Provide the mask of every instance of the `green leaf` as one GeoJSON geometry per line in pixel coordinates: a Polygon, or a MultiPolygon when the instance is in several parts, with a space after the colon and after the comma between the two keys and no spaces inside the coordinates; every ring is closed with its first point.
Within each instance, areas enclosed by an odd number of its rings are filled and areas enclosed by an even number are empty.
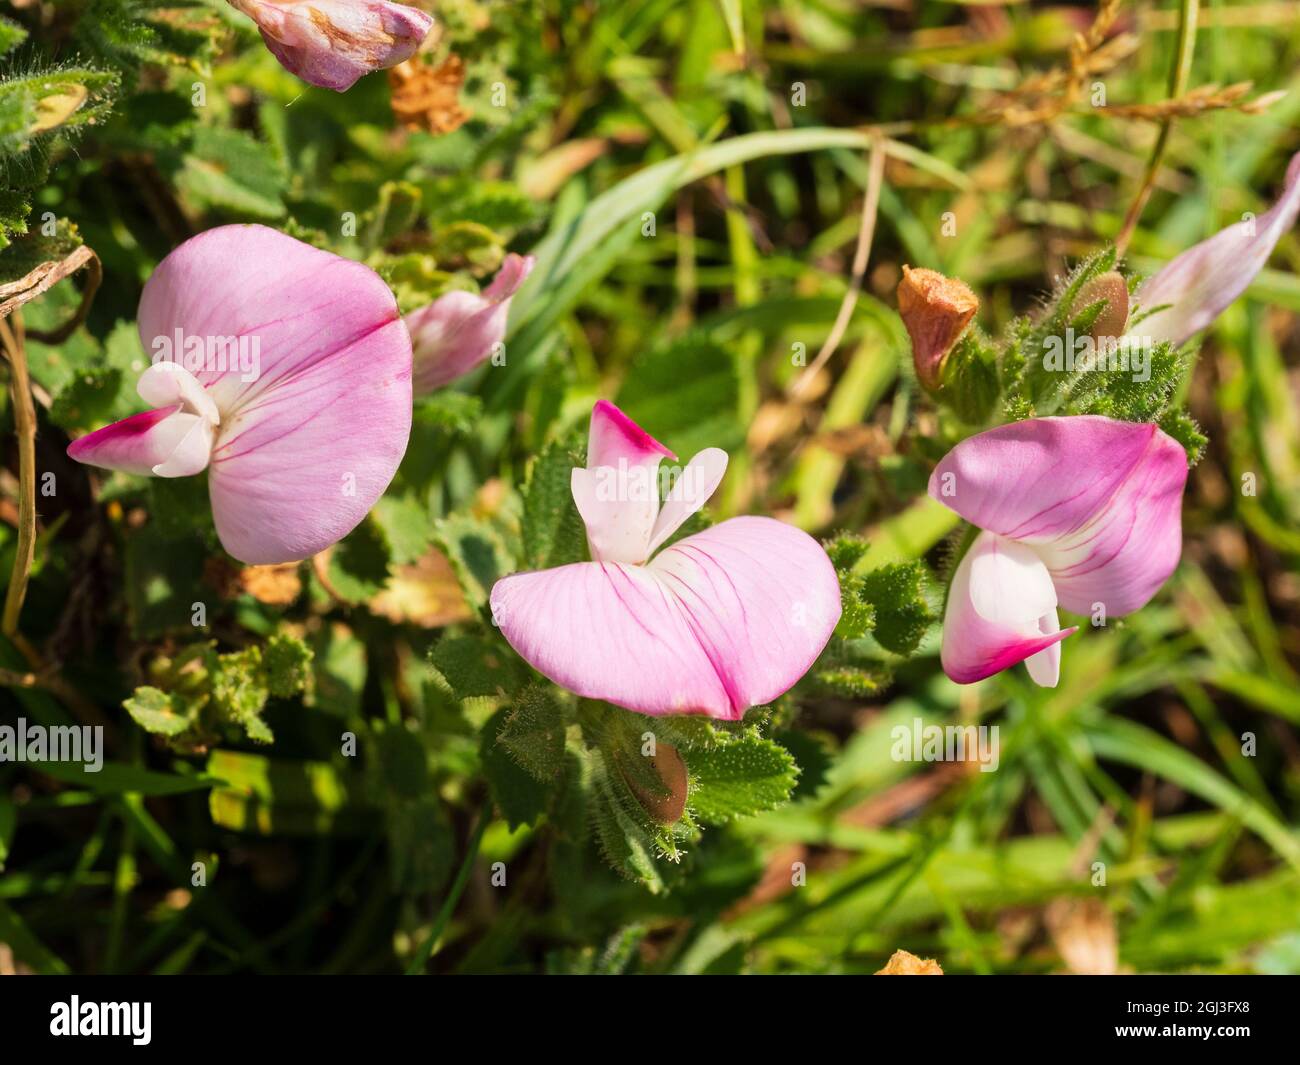
{"type": "Polygon", "coordinates": [[[223,209],[239,215],[268,220],[282,219],[286,212],[282,199],[287,187],[287,176],[280,160],[270,148],[243,130],[203,126],[196,130],[192,147],[184,158],[182,170],[176,176],[177,186],[201,207],[223,209]]]}
{"type": "Polygon", "coordinates": [[[841,594],[841,615],[834,631],[835,636],[841,639],[857,639],[871,631],[876,624],[876,613],[874,604],[869,601],[866,594],[866,585],[863,577],[842,572],[839,577],[841,594]]]}
{"type": "Polygon", "coordinates": [[[1288,827],[1277,820],[1268,810],[1211,769],[1190,752],[1142,725],[1117,718],[1109,718],[1084,727],[1087,740],[1097,758],[1112,760],[1137,767],[1175,784],[1236,818],[1266,841],[1294,868],[1300,869],[1300,842],[1288,827]]]}
{"type": "Polygon", "coordinates": [[[7,18],[0,17],[0,56],[21,44],[27,37],[27,31],[14,22],[7,18]]]}
{"type": "Polygon", "coordinates": [[[159,796],[176,795],[211,789],[220,782],[215,775],[194,774],[184,775],[158,772],[116,762],[105,762],[98,772],[87,772],[80,763],[51,762],[32,764],[34,768],[55,779],[105,795],[137,794],[143,796],[159,796]]]}
{"type": "Polygon", "coordinates": [[[571,473],[574,467],[582,465],[582,454],[571,445],[555,442],[545,447],[533,464],[524,494],[522,533],[525,566],[529,569],[544,569],[582,560],[586,557],[585,527],[573,501],[571,486],[571,473]]]}
{"type": "Polygon", "coordinates": [[[844,573],[851,572],[865,555],[869,549],[870,543],[866,538],[850,533],[837,533],[833,538],[823,541],[823,545],[837,572],[844,573]]]}
{"type": "Polygon", "coordinates": [[[511,712],[509,708],[503,708],[490,718],[483,728],[481,746],[481,755],[484,771],[494,803],[512,829],[524,825],[535,824],[548,810],[557,791],[558,778],[546,784],[520,765],[498,738],[511,712]]]}
{"type": "Polygon", "coordinates": [[[588,811],[601,854],[618,873],[640,883],[653,893],[664,892],[669,886],[665,867],[658,859],[664,855],[662,834],[652,822],[618,770],[610,768],[601,750],[591,748],[586,753],[591,790],[588,802],[588,811]]]}
{"type": "Polygon", "coordinates": [[[668,345],[653,350],[633,364],[619,391],[617,402],[627,415],[676,452],[683,462],[705,447],[735,448],[743,442],[743,430],[739,421],[739,379],[733,358],[726,348],[700,333],[689,333],[668,345]]]}
{"type": "Polygon", "coordinates": [[[271,697],[288,698],[302,693],[306,688],[310,675],[313,652],[299,637],[285,632],[280,632],[272,635],[266,642],[262,650],[263,667],[271,697]]]}
{"type": "Polygon", "coordinates": [[[983,425],[994,411],[1000,393],[996,349],[973,326],[962,337],[944,363],[943,379],[938,398],[955,412],[961,420],[969,425],[983,425]]]}
{"type": "Polygon", "coordinates": [[[133,696],[126,699],[123,705],[135,722],[150,733],[171,737],[178,736],[194,727],[200,705],[181,696],[149,686],[137,687],[133,696]]]}
{"type": "Polygon", "coordinates": [[[533,252],[539,262],[531,279],[513,299],[510,315],[511,338],[525,354],[531,352],[554,323],[616,262],[620,253],[640,231],[630,224],[645,212],[654,210],[676,190],[722,170],[764,157],[819,151],[835,147],[865,149],[872,145],[871,134],[864,131],[821,128],[798,128],[737,136],[645,167],[590,201],[576,218],[561,218],[533,252]]]}
{"type": "Polygon", "coordinates": [[[382,532],[387,544],[392,564],[396,566],[406,565],[415,561],[425,553],[432,540],[433,524],[426,506],[410,495],[394,495],[390,492],[379,499],[372,512],[372,517],[382,532]]]}
{"type": "Polygon", "coordinates": [[[520,766],[541,782],[552,782],[561,771],[565,762],[565,722],[561,708],[552,690],[547,685],[531,684],[516,697],[497,737],[497,742],[506,749],[520,766]]]}
{"type": "Polygon", "coordinates": [[[378,773],[384,788],[398,798],[404,800],[415,799],[427,791],[429,779],[428,757],[419,737],[401,724],[382,727],[375,737],[378,773]]]}
{"type": "Polygon", "coordinates": [[[528,675],[525,667],[512,653],[508,653],[497,643],[480,636],[443,637],[433,648],[430,657],[433,665],[448,683],[458,699],[482,696],[510,695],[516,692],[526,683],[528,675]]]}
{"type": "Polygon", "coordinates": [[[376,519],[369,517],[337,544],[330,555],[328,574],[333,590],[343,599],[352,603],[364,602],[380,592],[388,580],[390,556],[388,544],[376,519]]]}
{"type": "Polygon", "coordinates": [[[209,776],[225,783],[213,790],[209,798],[209,810],[214,823],[224,828],[266,835],[297,835],[358,834],[373,829],[375,810],[367,801],[361,775],[344,773],[327,763],[279,760],[260,755],[222,749],[212,752],[206,768],[209,776]]]}
{"type": "Polygon", "coordinates": [[[437,892],[447,884],[455,859],[455,839],[443,804],[434,796],[424,796],[391,803],[386,812],[387,837],[393,890],[405,893],[437,892]]]}
{"type": "Polygon", "coordinates": [[[310,704],[341,717],[356,713],[360,710],[367,669],[366,646],[345,625],[325,623],[311,637],[313,655],[314,681],[310,693],[310,704]]]}
{"type": "Polygon", "coordinates": [[[487,607],[490,590],[497,580],[516,568],[500,532],[488,522],[467,514],[452,514],[434,523],[435,542],[451,562],[467,601],[476,609],[482,610],[487,607]]]}
{"type": "Polygon", "coordinates": [[[914,651],[928,627],[938,619],[928,599],[926,571],[923,563],[916,561],[886,565],[871,571],[863,577],[862,593],[875,607],[874,637],[881,646],[897,654],[907,655],[914,651]]]}
{"type": "MultiPolygon", "coordinates": [[[[129,622],[136,637],[148,638],[176,629],[187,629],[193,633],[194,604],[211,598],[211,593],[202,582],[204,562],[207,556],[203,543],[196,536],[180,537],[160,527],[156,521],[131,532],[125,538],[126,575],[125,583],[129,622]]],[[[199,478],[179,478],[172,481],[199,481],[199,478]]],[[[164,480],[156,479],[151,484],[164,480]]]]}
{"type": "Polygon", "coordinates": [[[376,206],[366,213],[362,220],[363,246],[369,250],[382,248],[409,230],[419,218],[422,194],[419,187],[409,182],[388,181],[379,188],[379,200],[376,206]]]}
{"type": "Polygon", "coordinates": [[[722,823],[773,808],[787,801],[796,786],[799,770],[791,753],[779,744],[751,733],[741,739],[712,748],[688,752],[686,757],[691,776],[690,807],[698,819],[707,823],[722,823]]]}

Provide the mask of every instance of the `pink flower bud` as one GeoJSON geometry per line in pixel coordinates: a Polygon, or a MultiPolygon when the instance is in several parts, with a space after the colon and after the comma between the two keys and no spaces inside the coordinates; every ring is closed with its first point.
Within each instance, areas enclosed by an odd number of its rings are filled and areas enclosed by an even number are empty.
{"type": "Polygon", "coordinates": [[[480,296],[464,291],[449,292],[428,305],[406,315],[405,320],[411,334],[414,353],[414,389],[417,394],[428,393],[461,377],[488,359],[504,340],[511,297],[522,285],[535,265],[534,257],[509,254],[490,286],[480,296]]]}
{"type": "Polygon", "coordinates": [[[433,17],[421,10],[384,0],[229,0],[232,6],[255,21],[269,50],[286,69],[313,85],[342,92],[348,89],[363,75],[400,64],[415,53],[433,25],[433,17]]]}

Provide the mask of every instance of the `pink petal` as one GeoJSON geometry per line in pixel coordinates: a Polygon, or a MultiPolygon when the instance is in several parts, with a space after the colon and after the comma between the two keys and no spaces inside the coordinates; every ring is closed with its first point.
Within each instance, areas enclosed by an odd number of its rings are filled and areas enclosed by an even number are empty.
{"type": "Polygon", "coordinates": [[[648,434],[610,401],[599,400],[593,408],[589,430],[587,461],[587,469],[605,466],[617,468],[621,459],[630,466],[657,461],[664,457],[676,460],[676,455],[648,434]]]}
{"type": "Polygon", "coordinates": [[[945,673],[956,683],[967,685],[1027,659],[1032,679],[1044,686],[1055,686],[1059,669],[1059,642],[1077,629],[1060,630],[1056,615],[1056,597],[1049,571],[1031,548],[986,532],[978,536],[958,567],[950,589],[944,618],[941,660],[945,673]]]}
{"type": "Polygon", "coordinates": [[[1143,308],[1171,305],[1130,326],[1130,333],[1157,341],[1168,339],[1178,346],[1214,321],[1245,290],[1267,262],[1279,239],[1294,227],[1300,208],[1300,152],[1293,157],[1286,173],[1284,191],[1274,207],[1254,219],[1235,223],[1179,255],[1139,287],[1134,297],[1143,308]]]}
{"type": "Polygon", "coordinates": [[[573,498],[586,527],[592,558],[598,561],[638,564],[650,557],[652,536],[659,513],[658,470],[662,457],[676,457],[612,404],[603,400],[594,405],[590,424],[586,469],[574,469],[571,479],[573,498]]]}
{"type": "Polygon", "coordinates": [[[1181,498],[1188,471],[1184,449],[1154,425],[1122,422],[1093,415],[1026,420],[1002,426],[962,441],[938,464],[930,480],[929,494],[979,528],[1035,546],[1051,570],[1061,606],[1075,613],[1091,613],[1098,602],[1116,617],[1136,610],[1151,598],[1175,568],[1181,551],[1181,498]]]}
{"type": "Polygon", "coordinates": [[[531,273],[536,264],[536,258],[530,255],[526,256],[511,253],[506,255],[495,278],[483,293],[484,300],[496,304],[505,303],[516,294],[531,273]]]}
{"type": "Polygon", "coordinates": [[[818,544],[801,531],[768,518],[745,517],[728,521],[667,548],[648,567],[592,562],[503,578],[491,590],[492,614],[513,647],[538,671],[575,693],[649,714],[702,713],[719,719],[739,719],[749,707],[770,702],[796,683],[823,649],[840,615],[839,587],[833,568],[818,544]]]}
{"type": "Polygon", "coordinates": [[[87,465],[145,476],[153,475],[158,467],[169,459],[194,428],[203,422],[199,417],[174,408],[151,410],[129,417],[86,435],[71,443],[66,451],[70,457],[87,465]]]}
{"type": "Polygon", "coordinates": [[[651,553],[672,536],[687,520],[704,506],[722,481],[728,464],[728,457],[725,451],[717,448],[707,448],[695,455],[680,473],[662,504],[651,534],[649,548],[651,553]]]}
{"type": "Polygon", "coordinates": [[[373,271],[261,226],[224,226],[186,242],[163,261],[145,286],[139,316],[141,339],[151,352],[158,337],[231,337],[259,344],[256,371],[200,369],[195,375],[220,409],[221,425],[212,457],[210,487],[214,517],[223,544],[231,554],[250,565],[302,559],[339,540],[358,524],[389,483],[405,450],[411,423],[411,345],[390,290],[373,271]]]}
{"type": "Polygon", "coordinates": [[[456,380],[486,361],[504,340],[511,298],[535,266],[534,257],[509,254],[496,277],[481,295],[460,291],[449,292],[428,305],[408,314],[404,319],[413,337],[416,394],[425,394],[456,380]]]}

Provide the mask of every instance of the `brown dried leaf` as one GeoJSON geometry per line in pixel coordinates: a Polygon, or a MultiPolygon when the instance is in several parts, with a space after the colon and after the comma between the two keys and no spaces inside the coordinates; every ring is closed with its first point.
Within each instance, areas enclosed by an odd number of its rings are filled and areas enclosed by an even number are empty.
{"type": "Polygon", "coordinates": [[[1083,975],[1114,975],[1118,970],[1118,936],[1113,913],[1099,898],[1057,898],[1047,908],[1044,915],[1045,923],[1055,946],[1071,973],[1083,975]]]}
{"type": "Polygon", "coordinates": [[[468,620],[474,615],[465,600],[453,568],[445,555],[434,548],[412,564],[397,567],[385,588],[375,597],[370,606],[373,612],[398,624],[409,623],[425,628],[438,628],[455,622],[468,620]]]}
{"type": "Polygon", "coordinates": [[[874,975],[943,975],[943,971],[937,961],[932,959],[922,959],[904,950],[896,950],[885,967],[878,971],[874,975]]]}
{"type": "Polygon", "coordinates": [[[460,57],[453,54],[442,64],[435,68],[414,57],[390,69],[388,75],[391,92],[391,106],[396,120],[408,130],[421,130],[436,134],[447,134],[457,129],[470,117],[470,113],[459,105],[459,94],[465,79],[464,65],[460,57]]]}

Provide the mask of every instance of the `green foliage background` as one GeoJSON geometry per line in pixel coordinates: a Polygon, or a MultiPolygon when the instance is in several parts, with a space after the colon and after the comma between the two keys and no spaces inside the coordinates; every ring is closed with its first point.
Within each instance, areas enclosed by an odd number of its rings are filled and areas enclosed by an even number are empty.
{"type": "MultiPolygon", "coordinates": [[[[443,29],[425,60],[464,59],[466,124],[442,135],[400,129],[383,73],[340,95],[307,86],[277,66],[247,21],[218,0],[45,0],[0,18],[0,286],[86,243],[104,276],[86,318],[65,340],[39,340],[78,313],[85,273],[22,308],[38,410],[37,469],[58,487],[38,497],[39,537],[20,638],[48,667],[33,684],[20,642],[0,641],[0,722],[103,723],[109,752],[103,772],[0,763],[0,967],[47,972],[873,972],[899,947],[961,972],[1062,972],[1091,944],[1128,970],[1300,972],[1300,383],[1300,237],[1289,233],[1248,293],[1212,327],[1200,354],[1159,352],[1154,384],[1137,394],[1117,380],[1047,392],[1017,362],[1074,313],[1071,292],[1102,268],[1149,159],[1156,125],[1079,106],[1044,126],[978,120],[1028,74],[1058,65],[1095,10],[1027,4],[990,9],[926,0],[898,9],[816,0],[538,0],[433,4],[443,29]],[[94,475],[65,458],[67,440],[138,409],[135,310],[142,284],[169,249],[211,225],[256,220],[373,266],[409,311],[448,289],[486,284],[508,249],[539,255],[538,273],[513,306],[506,362],[417,404],[411,447],[393,486],[364,524],[326,556],[270,574],[245,574],[216,544],[203,483],[94,475]],[[557,692],[516,658],[492,627],[486,596],[497,575],[582,558],[583,533],[567,493],[592,401],[609,396],[680,455],[720,445],[732,464],[710,514],[772,513],[826,538],[844,588],[845,616],[828,651],[793,693],[733,726],[639,716],[557,692]],[[1199,456],[1186,493],[1184,561],[1164,592],[1139,614],[1069,640],[1057,689],[1038,689],[1018,668],[964,690],[944,679],[936,657],[943,582],[963,538],[954,515],[924,497],[927,473],[949,445],[990,419],[1058,410],[1160,420],[1199,456]],[[917,385],[892,293],[905,262],[962,278],[981,295],[980,329],[958,353],[964,387],[938,407],[917,385]],[[872,143],[867,124],[893,130],[869,271],[838,352],[801,399],[789,387],[826,339],[847,288],[872,143]],[[999,724],[1002,761],[992,774],[891,758],[891,729],[916,721],[999,724]],[[673,791],[642,750],[647,729],[677,752],[690,782],[680,819],[654,819],[673,791]]],[[[1155,191],[1129,246],[1125,267],[1141,274],[1271,198],[1300,139],[1300,18],[1285,5],[1211,3],[1202,6],[1189,84],[1242,82],[1289,93],[1260,115],[1229,108],[1174,122],[1155,191]]],[[[1120,10],[1137,49],[1103,76],[1108,103],[1155,103],[1167,97],[1180,6],[1142,2],[1120,10]]],[[[15,553],[16,459],[0,479],[0,580],[15,553]]]]}

